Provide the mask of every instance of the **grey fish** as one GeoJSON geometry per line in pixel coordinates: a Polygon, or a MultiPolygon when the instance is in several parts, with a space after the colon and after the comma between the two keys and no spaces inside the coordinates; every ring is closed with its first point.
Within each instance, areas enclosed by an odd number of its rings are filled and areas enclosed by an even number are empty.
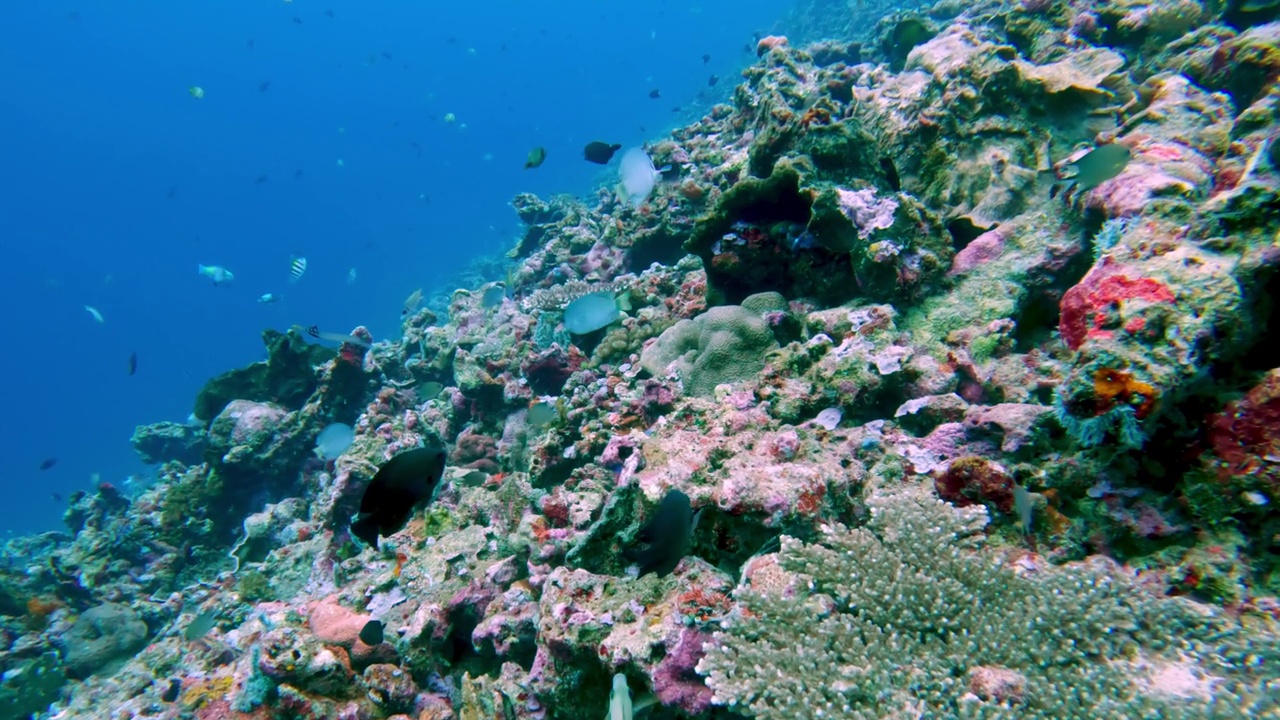
{"type": "Polygon", "coordinates": [[[648,546],[643,548],[627,548],[623,554],[626,559],[639,565],[641,576],[652,572],[664,576],[672,572],[689,549],[692,534],[693,516],[690,498],[679,490],[672,489],[664,496],[652,518],[638,531],[637,538],[648,546]]]}
{"type": "Polygon", "coordinates": [[[357,517],[350,525],[351,534],[376,549],[378,545],[378,537],[389,537],[404,528],[416,507],[429,502],[443,474],[445,463],[444,448],[436,446],[416,449],[400,453],[385,463],[374,476],[362,497],[357,517]]]}

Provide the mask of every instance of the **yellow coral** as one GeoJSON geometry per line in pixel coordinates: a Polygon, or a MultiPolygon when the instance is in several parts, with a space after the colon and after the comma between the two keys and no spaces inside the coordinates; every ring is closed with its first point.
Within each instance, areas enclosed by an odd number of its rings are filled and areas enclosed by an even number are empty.
{"type": "Polygon", "coordinates": [[[235,681],[229,674],[216,677],[199,681],[184,689],[181,696],[183,704],[194,709],[200,709],[211,703],[229,696],[235,681]]]}

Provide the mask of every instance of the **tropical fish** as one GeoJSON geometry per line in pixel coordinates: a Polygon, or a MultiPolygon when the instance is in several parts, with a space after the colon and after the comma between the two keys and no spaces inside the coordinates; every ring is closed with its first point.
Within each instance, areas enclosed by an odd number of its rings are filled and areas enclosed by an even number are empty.
{"type": "Polygon", "coordinates": [[[100,312],[94,307],[89,305],[85,305],[84,308],[93,318],[96,322],[100,323],[104,323],[104,318],[100,312]]]}
{"type": "Polygon", "coordinates": [[[198,273],[211,279],[216,286],[234,280],[234,274],[221,266],[207,266],[202,264],[198,264],[198,273]]]}
{"type": "Polygon", "coordinates": [[[347,277],[347,284],[354,284],[358,278],[358,274],[356,268],[353,267],[348,270],[347,277]]]}
{"type": "Polygon", "coordinates": [[[709,54],[703,54],[702,57],[702,62],[705,64],[709,63],[711,59],[711,55],[709,54]]]}
{"type": "Polygon", "coordinates": [[[402,317],[408,316],[416,311],[421,303],[423,296],[421,289],[417,289],[407,298],[404,304],[402,312],[402,317]]]}
{"type": "Polygon", "coordinates": [[[1069,202],[1072,194],[1081,196],[1105,182],[1121,174],[1133,155],[1127,146],[1116,143],[1100,146],[1065,164],[1075,171],[1068,177],[1061,177],[1065,182],[1051,187],[1050,198],[1054,197],[1063,184],[1067,187],[1064,198],[1069,202]]]}
{"type": "Polygon", "coordinates": [[[650,99],[658,99],[661,97],[660,90],[655,88],[650,91],[648,95],[650,99]]]}
{"type": "Polygon", "coordinates": [[[271,293],[265,293],[258,298],[257,302],[261,304],[273,304],[280,301],[282,297],[271,293]]]}
{"type": "Polygon", "coordinates": [[[130,354],[128,361],[128,375],[131,376],[135,375],[138,367],[138,361],[137,352],[135,351],[130,354]]]}
{"type": "Polygon", "coordinates": [[[43,471],[48,470],[52,468],[56,465],[58,461],[56,457],[50,457],[42,461],[39,465],[39,470],[43,471]]]}
{"type": "Polygon", "coordinates": [[[300,256],[296,256],[291,260],[290,267],[290,274],[291,282],[296,282],[300,280],[306,272],[307,266],[307,258],[300,256]]]}
{"type": "Polygon", "coordinates": [[[544,147],[537,147],[529,152],[524,168],[527,170],[539,167],[544,161],[546,157],[546,151],[544,147]]]}
{"type": "Polygon", "coordinates": [[[190,96],[196,99],[203,99],[205,92],[203,88],[199,86],[192,86],[188,88],[188,92],[190,96]]]}
{"type": "Polygon", "coordinates": [[[350,426],[342,423],[331,423],[317,437],[314,452],[317,457],[323,460],[334,460],[343,454],[350,446],[354,439],[354,431],[350,426]]]}
{"type": "Polygon", "coordinates": [[[429,381],[422,384],[419,388],[418,397],[424,401],[429,401],[434,399],[440,395],[445,386],[439,382],[429,381]]]}
{"type": "Polygon", "coordinates": [[[375,619],[367,622],[360,632],[358,637],[363,644],[370,646],[376,646],[381,644],[384,640],[384,624],[380,621],[375,619]]]}
{"type": "Polygon", "coordinates": [[[661,174],[660,170],[655,169],[651,159],[641,148],[630,148],[621,158],[619,171],[622,188],[630,204],[634,207],[638,207],[643,204],[651,192],[661,174]]]}
{"type": "Polygon", "coordinates": [[[185,640],[189,642],[198,640],[203,637],[215,627],[217,613],[215,609],[208,609],[203,612],[192,620],[184,630],[183,635],[185,640]]]}
{"type": "Polygon", "coordinates": [[[719,79],[717,75],[713,74],[708,78],[708,86],[713,87],[717,84],[719,79]]]}
{"type": "Polygon", "coordinates": [[[495,284],[485,290],[482,296],[481,304],[483,308],[488,309],[501,305],[501,304],[508,294],[505,286],[501,284],[495,284]]]}
{"type": "Polygon", "coordinates": [[[434,446],[415,449],[400,453],[385,463],[372,478],[362,497],[357,516],[350,525],[352,535],[374,548],[378,547],[378,537],[389,537],[404,528],[413,512],[418,506],[429,502],[443,474],[446,456],[443,447],[434,446]]]}
{"type": "Polygon", "coordinates": [[[319,330],[318,326],[313,325],[306,328],[306,332],[311,336],[318,339],[345,344],[355,345],[366,349],[370,347],[369,343],[360,338],[353,335],[346,335],[335,333],[323,332],[319,330]]]}
{"type": "Polygon", "coordinates": [[[1018,515],[1021,528],[1024,534],[1030,534],[1032,526],[1033,516],[1033,503],[1031,495],[1027,489],[1020,485],[1014,485],[1013,492],[1015,507],[1018,515]]]}
{"type": "Polygon", "coordinates": [[[621,144],[610,144],[598,141],[594,141],[585,145],[584,152],[584,159],[590,162],[603,165],[608,164],[616,152],[621,148],[621,144]]]}
{"type": "Polygon", "coordinates": [[[446,113],[443,117],[444,122],[449,123],[456,123],[456,115],[450,111],[450,113],[446,113]]]}
{"type": "Polygon", "coordinates": [[[690,499],[681,491],[672,488],[662,499],[653,517],[638,531],[637,538],[648,546],[644,548],[629,548],[622,553],[626,559],[639,565],[641,576],[653,572],[661,576],[669,574],[686,554],[691,544],[693,517],[690,499]]]}
{"type": "Polygon", "coordinates": [[[612,291],[590,293],[574,300],[565,307],[563,318],[565,329],[572,334],[581,335],[590,333],[610,325],[619,318],[619,311],[612,291]]]}

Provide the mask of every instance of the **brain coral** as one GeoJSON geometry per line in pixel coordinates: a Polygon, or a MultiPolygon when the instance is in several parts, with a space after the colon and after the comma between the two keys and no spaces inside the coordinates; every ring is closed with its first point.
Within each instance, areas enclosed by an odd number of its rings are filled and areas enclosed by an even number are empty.
{"type": "Polygon", "coordinates": [[[740,306],[721,306],[712,308],[691,320],[682,320],[664,332],[642,351],[640,362],[643,368],[655,376],[663,376],[673,367],[679,372],[685,391],[691,395],[710,396],[717,385],[744,381],[763,370],[765,352],[779,346],[765,317],[768,313],[787,312],[786,300],[779,293],[769,292],[748,296],[740,306]]]}

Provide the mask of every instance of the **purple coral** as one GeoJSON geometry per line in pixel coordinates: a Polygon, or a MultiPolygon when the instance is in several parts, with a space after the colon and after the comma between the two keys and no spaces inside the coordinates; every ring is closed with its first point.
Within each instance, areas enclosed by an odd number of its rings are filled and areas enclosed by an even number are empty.
{"type": "Polygon", "coordinates": [[[691,629],[686,629],[681,632],[675,646],[654,670],[652,677],[654,693],[664,705],[676,707],[691,715],[698,715],[708,710],[712,702],[712,690],[705,685],[703,678],[694,669],[705,654],[703,646],[713,638],[707,633],[691,629]]]}

